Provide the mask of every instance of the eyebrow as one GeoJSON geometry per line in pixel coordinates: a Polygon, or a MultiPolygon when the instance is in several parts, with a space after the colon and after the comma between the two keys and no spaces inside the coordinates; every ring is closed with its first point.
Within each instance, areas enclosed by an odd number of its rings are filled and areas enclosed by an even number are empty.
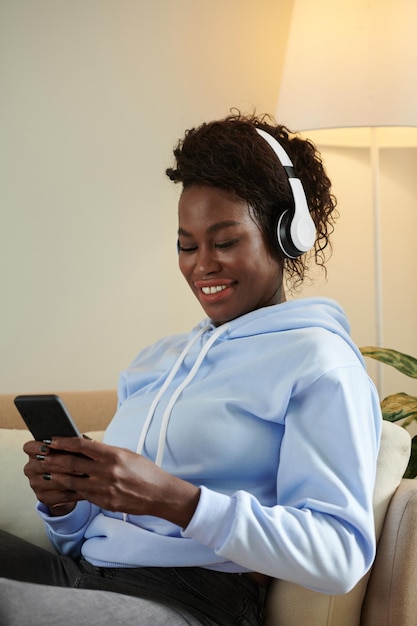
{"type": "MultiPolygon", "coordinates": [[[[226,220],[215,223],[207,228],[207,234],[212,234],[224,229],[227,228],[241,225],[241,222],[233,220],[226,220]]],[[[178,230],[178,234],[187,237],[193,237],[192,233],[191,233],[184,229],[180,227],[178,230]]]]}

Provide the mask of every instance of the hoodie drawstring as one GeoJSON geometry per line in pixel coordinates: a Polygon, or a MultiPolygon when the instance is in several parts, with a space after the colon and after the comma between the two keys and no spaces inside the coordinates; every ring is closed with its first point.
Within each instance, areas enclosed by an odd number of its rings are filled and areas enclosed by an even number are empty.
{"type": "MultiPolygon", "coordinates": [[[[202,348],[192,368],[184,380],[176,389],[172,395],[163,415],[158,442],[157,454],[155,461],[156,465],[161,467],[165,448],[166,437],[170,416],[175,403],[182,392],[195,376],[208,351],[219,336],[228,330],[227,324],[218,327],[210,338],[202,348]]],[[[164,383],[154,399],[150,407],[141,431],[136,451],[139,455],[142,453],[145,441],[153,416],[162,396],[174,378],[185,358],[199,338],[208,330],[213,327],[209,323],[199,330],[184,348],[171,370],[164,383]]],[[[122,517],[125,522],[127,521],[127,514],[123,512],[122,517]]]]}
{"type": "Polygon", "coordinates": [[[156,465],[161,466],[162,464],[166,441],[166,434],[172,410],[179,396],[192,380],[198,371],[207,353],[217,338],[228,329],[223,325],[216,329],[216,330],[202,348],[192,368],[182,383],[180,384],[172,395],[164,412],[162,419],[160,430],[157,453],[155,461],[156,465]]]}
{"type": "Polygon", "coordinates": [[[177,359],[164,383],[155,397],[149,409],[141,431],[136,450],[137,454],[141,454],[142,453],[145,440],[153,415],[160,400],[165,391],[173,379],[186,356],[195,343],[210,326],[206,325],[198,331],[185,347],[177,359]]]}
{"type": "MultiPolygon", "coordinates": [[[[174,392],[163,414],[158,443],[158,448],[155,463],[161,467],[165,444],[166,434],[172,409],[179,396],[185,388],[192,380],[200,367],[208,351],[218,337],[228,329],[228,325],[222,325],[215,330],[210,338],[202,348],[192,368],[186,378],[177,388],[174,392]]],[[[150,407],[142,428],[136,451],[138,454],[142,453],[146,437],[156,409],[164,393],[174,378],[185,358],[193,346],[204,333],[212,327],[211,325],[206,325],[199,330],[184,348],[171,370],[163,385],[154,399],[150,407]]]]}

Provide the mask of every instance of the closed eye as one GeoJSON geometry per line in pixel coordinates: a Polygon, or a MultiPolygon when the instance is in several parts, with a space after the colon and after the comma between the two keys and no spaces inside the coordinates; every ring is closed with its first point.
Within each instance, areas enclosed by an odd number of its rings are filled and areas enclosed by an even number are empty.
{"type": "Polygon", "coordinates": [[[239,242],[239,239],[234,239],[224,242],[220,243],[216,243],[215,246],[217,248],[224,249],[232,246],[239,242]]]}
{"type": "Polygon", "coordinates": [[[181,252],[187,253],[188,252],[194,252],[196,249],[197,251],[197,246],[184,246],[179,243],[178,244],[178,251],[181,252]]]}

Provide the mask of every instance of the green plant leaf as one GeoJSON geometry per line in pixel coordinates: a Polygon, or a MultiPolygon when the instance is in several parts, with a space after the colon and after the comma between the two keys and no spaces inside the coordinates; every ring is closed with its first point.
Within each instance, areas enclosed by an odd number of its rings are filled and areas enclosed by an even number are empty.
{"type": "Polygon", "coordinates": [[[404,474],[404,478],[409,478],[414,479],[417,475],[417,435],[413,437],[411,445],[411,454],[409,462],[404,474]]]}
{"type": "MultiPolygon", "coordinates": [[[[384,419],[393,422],[403,420],[401,426],[406,428],[415,420],[417,420],[417,397],[409,395],[405,393],[397,393],[384,398],[381,403],[382,415],[384,419]]],[[[417,379],[417,359],[408,355],[395,350],[369,346],[360,348],[362,355],[372,358],[383,363],[391,366],[407,376],[417,379]]],[[[417,435],[412,438],[411,453],[408,465],[404,474],[404,478],[409,478],[413,479],[417,477],[417,435]]]]}
{"type": "Polygon", "coordinates": [[[411,356],[395,350],[369,346],[360,348],[361,353],[365,356],[372,358],[391,366],[408,376],[413,378],[417,378],[417,359],[411,356]]]}
{"type": "Polygon", "coordinates": [[[395,422],[404,419],[408,419],[408,423],[410,423],[417,418],[417,397],[409,395],[405,393],[397,393],[384,398],[381,403],[381,407],[383,418],[388,421],[395,422]]]}

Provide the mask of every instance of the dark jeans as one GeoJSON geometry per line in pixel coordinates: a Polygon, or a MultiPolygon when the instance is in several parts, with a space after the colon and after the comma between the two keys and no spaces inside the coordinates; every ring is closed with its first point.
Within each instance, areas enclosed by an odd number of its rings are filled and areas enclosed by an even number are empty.
{"type": "MultiPolygon", "coordinates": [[[[141,597],[146,603],[146,616],[140,621],[141,612],[137,604],[132,607],[136,624],[150,624],[149,610],[153,605],[157,614],[160,607],[165,607],[185,617],[184,621],[167,618],[165,623],[175,623],[229,626],[256,626],[262,624],[262,609],[265,591],[246,575],[223,573],[196,567],[156,568],[151,567],[137,568],[110,568],[96,567],[83,560],[77,562],[70,558],[51,553],[0,530],[0,578],[4,578],[50,586],[107,591],[134,597],[136,604],[141,597]]],[[[88,606],[83,597],[75,592],[60,594],[57,589],[54,598],[54,608],[60,615],[60,597],[63,610],[70,610],[72,616],[78,618],[80,624],[88,606]]],[[[0,606],[6,596],[10,604],[10,584],[3,583],[3,591],[0,583],[0,606]]],[[[29,615],[34,618],[33,623],[47,624],[44,614],[34,616],[32,605],[29,615]]],[[[39,588],[33,596],[40,599],[39,610],[46,606],[41,600],[42,593],[48,594],[45,589],[39,588]]],[[[106,613],[103,609],[99,624],[115,623],[106,619],[106,613]]],[[[17,602],[24,603],[25,595],[16,593],[17,602]]],[[[95,624],[91,621],[90,606],[88,615],[90,624],[95,624]]]]}

